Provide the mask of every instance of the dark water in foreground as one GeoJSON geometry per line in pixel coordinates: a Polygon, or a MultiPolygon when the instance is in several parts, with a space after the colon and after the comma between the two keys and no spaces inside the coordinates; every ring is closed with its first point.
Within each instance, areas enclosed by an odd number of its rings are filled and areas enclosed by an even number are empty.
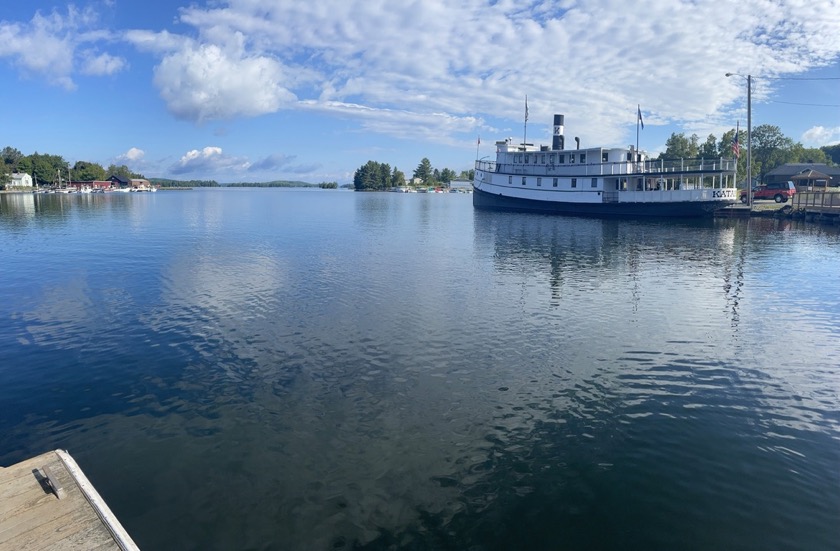
{"type": "Polygon", "coordinates": [[[0,195],[0,466],[58,447],[71,452],[143,550],[226,549],[837,549],[840,544],[840,237],[835,229],[772,220],[610,221],[472,211],[470,195],[359,194],[321,191],[210,190],[95,196],[0,195]]]}

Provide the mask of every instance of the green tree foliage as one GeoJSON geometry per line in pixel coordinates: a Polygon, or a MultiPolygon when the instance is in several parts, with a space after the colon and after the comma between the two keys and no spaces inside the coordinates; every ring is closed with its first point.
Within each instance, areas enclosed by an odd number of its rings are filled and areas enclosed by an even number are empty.
{"type": "Polygon", "coordinates": [[[2,159],[5,171],[9,173],[17,172],[19,171],[18,167],[20,163],[24,158],[24,156],[18,149],[7,146],[0,151],[0,156],[2,159]]]}
{"type": "Polygon", "coordinates": [[[318,184],[318,187],[322,189],[338,189],[338,183],[336,182],[322,182],[318,184]]]}
{"type": "Polygon", "coordinates": [[[830,159],[834,164],[840,164],[840,144],[834,144],[836,145],[824,146],[820,148],[830,159]]]}
{"type": "Polygon", "coordinates": [[[444,168],[444,169],[440,171],[440,181],[448,184],[450,182],[454,179],[456,179],[456,175],[454,171],[448,168],[444,168]]]}
{"type": "Polygon", "coordinates": [[[474,178],[474,171],[475,170],[472,169],[468,170],[462,170],[458,177],[458,179],[465,180],[473,180],[474,178]]]}
{"type": "Polygon", "coordinates": [[[429,184],[434,176],[434,175],[431,163],[429,159],[424,157],[421,161],[418,166],[415,170],[413,174],[413,178],[419,178],[423,184],[429,184]]]}
{"type": "Polygon", "coordinates": [[[831,159],[822,148],[805,148],[800,144],[796,142],[791,149],[790,162],[808,163],[831,164],[831,159]]]}
{"type": "Polygon", "coordinates": [[[56,183],[60,180],[65,182],[68,177],[69,164],[59,155],[40,154],[36,152],[29,156],[34,185],[46,185],[56,183]]]}
{"type": "Polygon", "coordinates": [[[106,178],[105,169],[97,163],[94,163],[82,161],[77,161],[74,165],[72,169],[71,175],[74,181],[86,181],[103,180],[106,178]]]}
{"type": "Polygon", "coordinates": [[[355,190],[360,191],[368,191],[385,190],[391,187],[392,176],[390,166],[385,163],[379,163],[371,160],[355,171],[353,181],[355,190]]]}
{"type": "MultiPolygon", "coordinates": [[[[768,172],[786,163],[803,163],[826,164],[836,163],[835,157],[840,157],[840,145],[817,148],[806,148],[783,135],[779,127],[771,125],[762,125],[752,129],[752,175],[755,180],[761,181],[768,172]]],[[[715,141],[714,135],[710,135],[701,147],[697,147],[697,135],[687,139],[684,134],[673,133],[666,143],[666,151],[660,154],[659,159],[670,159],[702,157],[723,157],[730,158],[734,156],[732,149],[735,132],[734,128],[723,134],[719,142],[715,141]]],[[[742,182],[746,180],[748,149],[747,130],[739,130],[739,143],[741,152],[738,165],[737,181],[742,182]]]]}
{"type": "Polygon", "coordinates": [[[672,133],[670,138],[666,142],[666,151],[660,154],[659,159],[670,160],[684,158],[698,158],[700,149],[698,145],[699,137],[694,133],[689,139],[683,134],[672,133]]]}
{"type": "Polygon", "coordinates": [[[114,175],[124,179],[142,179],[145,177],[141,174],[132,172],[126,165],[118,165],[112,164],[105,170],[106,178],[114,175]]]}
{"type": "Polygon", "coordinates": [[[765,124],[752,129],[752,158],[754,166],[758,168],[758,173],[761,179],[774,168],[788,162],[792,162],[794,142],[783,134],[778,126],[765,124]]]}
{"type": "MultiPolygon", "coordinates": [[[[747,134],[746,130],[739,130],[738,133],[739,146],[741,151],[737,168],[737,182],[741,183],[746,181],[747,167],[747,134]]],[[[734,128],[723,134],[719,143],[718,156],[726,158],[734,158],[733,146],[736,129],[734,128]]],[[[758,173],[753,162],[753,176],[757,175],[758,173]]]]}
{"type": "Polygon", "coordinates": [[[720,149],[715,136],[711,133],[707,138],[705,142],[700,146],[699,153],[700,157],[707,158],[714,158],[720,156],[720,149]]]}
{"type": "Polygon", "coordinates": [[[391,177],[391,187],[402,187],[406,185],[405,176],[403,172],[394,167],[391,177]]]}

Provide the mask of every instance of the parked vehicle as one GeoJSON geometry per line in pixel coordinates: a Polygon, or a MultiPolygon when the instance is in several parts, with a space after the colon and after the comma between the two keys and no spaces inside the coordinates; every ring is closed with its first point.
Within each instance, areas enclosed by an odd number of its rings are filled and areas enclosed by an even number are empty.
{"type": "MultiPolygon", "coordinates": [[[[752,194],[753,200],[772,199],[777,203],[787,202],[796,192],[795,185],[790,181],[782,183],[773,183],[757,186],[752,189],[752,194]]],[[[747,203],[747,195],[746,191],[742,191],[740,195],[740,199],[742,203],[747,203]]]]}

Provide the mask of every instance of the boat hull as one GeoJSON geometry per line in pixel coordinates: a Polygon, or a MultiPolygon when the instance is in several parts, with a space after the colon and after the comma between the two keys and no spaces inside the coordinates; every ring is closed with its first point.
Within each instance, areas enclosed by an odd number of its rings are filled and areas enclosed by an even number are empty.
{"type": "Polygon", "coordinates": [[[540,200],[510,197],[500,194],[488,193],[474,187],[473,194],[473,204],[475,208],[495,210],[600,217],[698,217],[711,216],[714,211],[735,203],[720,200],[700,201],[633,203],[580,203],[540,200]]]}

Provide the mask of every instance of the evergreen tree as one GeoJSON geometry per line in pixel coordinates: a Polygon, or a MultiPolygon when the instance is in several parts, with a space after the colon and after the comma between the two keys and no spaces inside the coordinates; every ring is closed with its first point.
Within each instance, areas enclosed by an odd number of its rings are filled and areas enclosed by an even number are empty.
{"type": "Polygon", "coordinates": [[[433,176],[433,173],[431,163],[429,159],[424,157],[414,172],[413,177],[418,178],[425,184],[429,183],[433,176]]]}
{"type": "Polygon", "coordinates": [[[456,179],[456,175],[454,171],[445,167],[440,173],[440,181],[448,184],[450,182],[454,179],[456,179]]]}

